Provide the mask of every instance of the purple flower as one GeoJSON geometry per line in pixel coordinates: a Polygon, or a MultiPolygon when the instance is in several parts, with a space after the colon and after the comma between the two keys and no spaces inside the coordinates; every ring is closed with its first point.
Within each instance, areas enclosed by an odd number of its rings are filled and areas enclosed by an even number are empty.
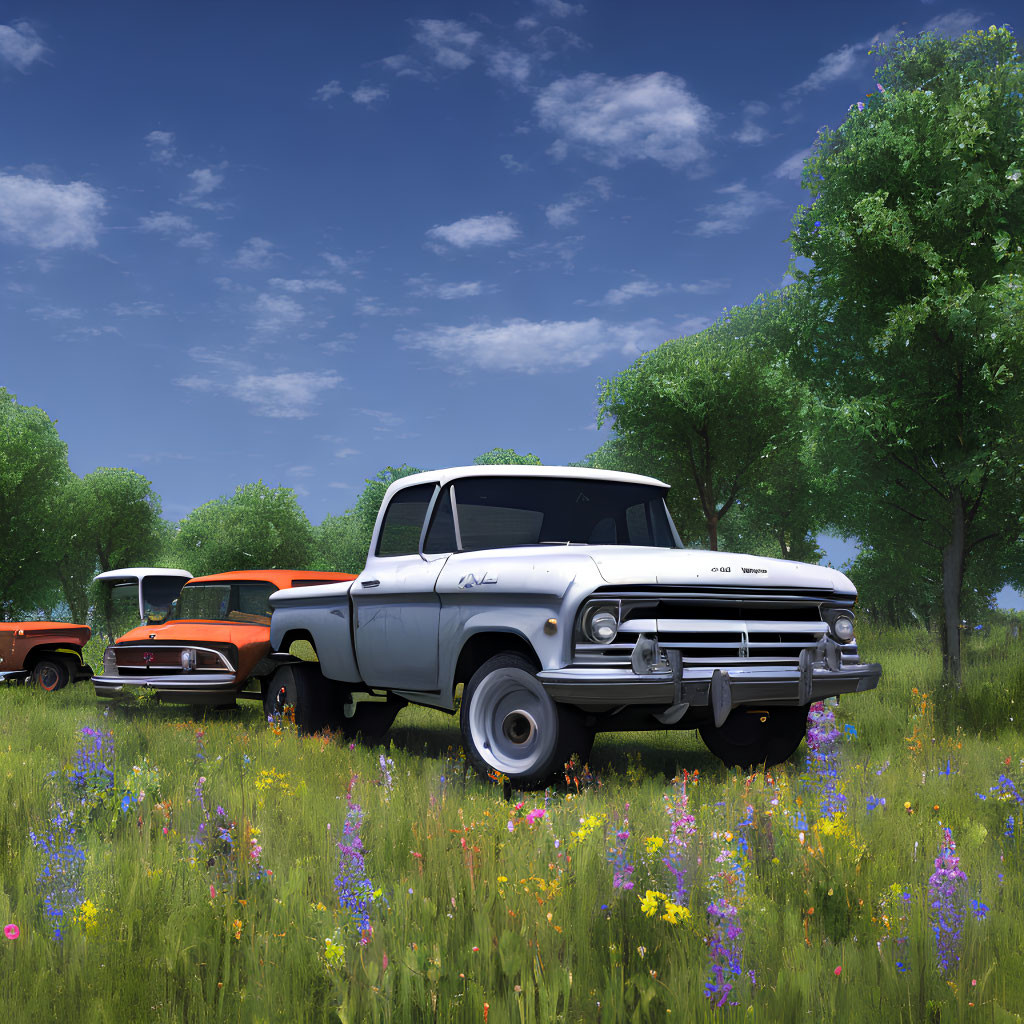
{"type": "Polygon", "coordinates": [[[352,803],[347,813],[343,828],[343,840],[337,844],[339,852],[339,869],[333,885],[341,907],[350,911],[361,932],[370,931],[369,910],[373,897],[373,889],[366,874],[362,842],[360,834],[363,814],[359,805],[352,803]]]}
{"type": "Polygon", "coordinates": [[[944,971],[949,969],[959,961],[959,951],[966,898],[967,875],[961,870],[950,828],[943,829],[943,838],[935,864],[935,870],[929,879],[929,915],[936,946],[939,968],[944,971]]]}

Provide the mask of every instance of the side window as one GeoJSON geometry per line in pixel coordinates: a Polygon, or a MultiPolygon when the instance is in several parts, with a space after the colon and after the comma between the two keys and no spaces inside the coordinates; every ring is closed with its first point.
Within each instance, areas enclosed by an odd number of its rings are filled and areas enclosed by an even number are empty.
{"type": "Polygon", "coordinates": [[[407,488],[397,493],[392,499],[386,511],[377,545],[376,555],[386,557],[418,553],[419,539],[428,505],[435,489],[435,484],[424,484],[407,488]]]}
{"type": "Polygon", "coordinates": [[[652,541],[648,524],[647,509],[646,504],[640,503],[626,509],[626,519],[629,538],[629,543],[633,545],[647,546],[651,545],[652,541]]]}
{"type": "Polygon", "coordinates": [[[440,497],[435,507],[435,512],[424,543],[424,554],[441,554],[455,551],[457,547],[454,526],[450,486],[440,497]]]}

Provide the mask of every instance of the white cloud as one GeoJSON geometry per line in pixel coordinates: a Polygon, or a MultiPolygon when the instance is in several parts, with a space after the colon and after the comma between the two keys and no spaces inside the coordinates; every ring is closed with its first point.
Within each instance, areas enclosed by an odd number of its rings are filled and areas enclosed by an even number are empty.
{"type": "Polygon", "coordinates": [[[251,372],[251,368],[245,364],[202,348],[192,348],[188,355],[208,369],[203,373],[177,379],[174,383],[182,387],[206,393],[223,394],[249,404],[252,414],[274,418],[306,418],[314,414],[321,393],[337,386],[344,379],[332,371],[324,370],[298,372],[282,371],[272,374],[262,375],[251,372]]]}
{"type": "Polygon", "coordinates": [[[106,204],[101,192],[91,185],[80,181],[62,185],[39,179],[0,173],[0,234],[8,240],[42,250],[51,250],[70,247],[93,248],[98,244],[97,235],[106,204]]]}
{"type": "Polygon", "coordinates": [[[444,67],[454,70],[462,70],[473,64],[473,58],[468,55],[480,38],[480,33],[468,29],[462,22],[452,20],[425,19],[417,22],[416,40],[428,48],[434,61],[444,67]]]}
{"type": "Polygon", "coordinates": [[[777,166],[774,172],[775,177],[794,180],[800,180],[804,163],[813,150],[810,146],[795,153],[777,166]]]}
{"type": "Polygon", "coordinates": [[[778,200],[768,194],[749,189],[744,183],[741,182],[716,190],[717,194],[727,197],[725,202],[704,206],[701,211],[707,216],[696,225],[695,234],[705,237],[737,233],[744,229],[751,218],[767,207],[778,205],[778,200]]]}
{"type": "Polygon", "coordinates": [[[30,24],[23,21],[11,25],[0,25],[0,57],[23,73],[36,61],[41,59],[47,48],[30,24]]]}
{"type": "Polygon", "coordinates": [[[174,158],[176,154],[175,143],[175,136],[173,132],[154,130],[146,135],[145,142],[149,150],[151,159],[158,163],[169,164],[174,158]]]}
{"type": "Polygon", "coordinates": [[[240,377],[235,383],[231,393],[240,400],[249,404],[257,414],[273,418],[307,418],[312,415],[320,393],[334,388],[344,379],[332,371],[282,372],[264,376],[251,374],[240,377]]]}
{"type": "MultiPolygon", "coordinates": [[[[577,223],[577,212],[589,206],[593,200],[593,195],[581,192],[568,195],[563,201],[545,207],[545,214],[550,224],[555,227],[567,227],[577,223]]],[[[599,199],[607,201],[611,196],[611,186],[607,178],[599,176],[588,180],[586,184],[599,199]]]]}
{"type": "Polygon", "coordinates": [[[665,286],[646,280],[641,279],[626,283],[607,292],[602,301],[606,305],[620,305],[634,298],[643,297],[653,297],[661,294],[666,290],[665,286]]]}
{"type": "Polygon", "coordinates": [[[325,291],[340,294],[346,291],[345,287],[338,282],[326,278],[294,279],[272,278],[269,283],[273,287],[279,288],[290,293],[297,294],[315,291],[325,291]]]}
{"type": "Polygon", "coordinates": [[[212,247],[216,237],[215,233],[209,232],[196,232],[178,239],[178,246],[189,248],[206,249],[212,247]]]}
{"type": "Polygon", "coordinates": [[[194,224],[189,217],[167,211],[155,213],[140,218],[139,223],[140,228],[145,231],[167,234],[190,232],[194,230],[194,224]]]}
{"type": "Polygon", "coordinates": [[[60,307],[50,305],[42,307],[34,307],[27,310],[29,314],[41,319],[51,321],[64,321],[81,319],[84,314],[80,308],[74,307],[60,307]]]}
{"type": "Polygon", "coordinates": [[[977,27],[981,19],[979,15],[967,10],[961,9],[937,16],[926,23],[923,30],[945,38],[956,38],[977,27]]]}
{"type": "Polygon", "coordinates": [[[893,26],[876,34],[872,39],[862,42],[844,45],[820,58],[818,66],[808,77],[790,89],[789,93],[794,96],[813,91],[819,91],[830,84],[855,72],[862,66],[863,59],[872,47],[890,40],[899,32],[898,26],[893,26]]]}
{"type": "Polygon", "coordinates": [[[689,92],[683,80],[664,72],[618,79],[588,72],[571,79],[561,79],[543,88],[534,107],[543,128],[560,135],[555,155],[576,144],[589,158],[613,167],[638,159],[650,159],[674,169],[700,163],[707,154],[702,139],[711,129],[711,111],[689,92]]]}
{"type": "Polygon", "coordinates": [[[723,289],[728,287],[729,282],[722,280],[713,280],[705,279],[698,282],[684,283],[669,290],[678,291],[687,294],[709,294],[723,289]]]}
{"type": "Polygon", "coordinates": [[[305,318],[305,310],[298,302],[286,296],[261,293],[252,308],[255,318],[255,329],[265,333],[274,333],[289,327],[294,327],[305,318]]]}
{"type": "Polygon", "coordinates": [[[423,331],[401,333],[397,339],[407,347],[426,349],[458,373],[472,368],[500,372],[518,372],[530,374],[554,370],[572,370],[586,367],[612,351],[631,355],[665,339],[664,329],[654,320],[646,320],[618,326],[594,317],[584,321],[533,321],[517,318],[495,325],[484,321],[462,326],[439,326],[423,331]]]}
{"type": "Polygon", "coordinates": [[[364,408],[360,408],[355,410],[358,414],[369,417],[376,420],[379,425],[372,429],[378,430],[386,430],[398,427],[404,423],[404,419],[389,411],[364,408]]]}
{"type": "Polygon", "coordinates": [[[484,294],[485,290],[482,282],[477,281],[438,283],[433,282],[428,276],[411,278],[406,282],[414,295],[435,297],[445,300],[453,300],[477,296],[484,294]]]}
{"type": "Polygon", "coordinates": [[[404,316],[416,312],[416,308],[404,308],[384,305],[375,296],[365,296],[356,303],[355,312],[361,315],[389,317],[394,316],[404,316]]]}
{"type": "Polygon", "coordinates": [[[520,232],[513,218],[504,214],[497,214],[463,219],[448,225],[436,225],[427,232],[428,237],[463,249],[479,245],[495,245],[515,239],[520,232]]]}
{"type": "Polygon", "coordinates": [[[385,86],[376,86],[362,85],[352,92],[351,97],[354,102],[364,105],[370,105],[377,101],[388,98],[389,92],[385,86]]]}
{"type": "Polygon", "coordinates": [[[346,271],[350,263],[334,253],[324,252],[319,255],[336,271],[340,273],[346,271]]]}
{"type": "Polygon", "coordinates": [[[733,136],[736,141],[746,144],[759,144],[768,138],[769,132],[756,120],[770,112],[768,105],[760,101],[756,101],[745,104],[743,110],[743,122],[740,128],[733,136]]]}
{"type": "Polygon", "coordinates": [[[491,76],[499,79],[508,81],[519,87],[523,87],[531,75],[531,58],[527,54],[517,51],[506,49],[499,49],[489,54],[487,73],[491,76]]]}
{"type": "Polygon", "coordinates": [[[520,173],[528,169],[528,165],[517,160],[510,154],[501,154],[499,158],[503,166],[509,171],[513,173],[520,173]]]}
{"type": "Polygon", "coordinates": [[[274,255],[273,244],[269,241],[258,236],[254,236],[246,241],[238,250],[232,263],[243,268],[254,270],[263,269],[269,266],[274,255]]]}
{"type": "Polygon", "coordinates": [[[535,0],[536,4],[555,17],[562,18],[585,13],[585,6],[581,4],[571,4],[564,1],[566,0],[535,0]]]}
{"type": "Polygon", "coordinates": [[[139,227],[144,231],[158,233],[167,236],[178,236],[177,244],[182,247],[191,248],[211,248],[216,237],[213,232],[196,232],[194,223],[189,217],[167,211],[163,211],[139,218],[139,227]]]}
{"type": "Polygon", "coordinates": [[[345,447],[337,450],[333,453],[336,458],[345,458],[354,455],[360,454],[359,450],[345,447]]]}
{"type": "Polygon", "coordinates": [[[314,99],[325,102],[327,102],[336,97],[343,94],[344,91],[338,80],[331,80],[320,87],[314,94],[314,99]]]}
{"type": "Polygon", "coordinates": [[[208,209],[215,208],[205,198],[223,183],[225,176],[220,169],[208,168],[200,168],[191,172],[188,176],[192,183],[192,188],[180,197],[182,201],[201,208],[208,209]]]}

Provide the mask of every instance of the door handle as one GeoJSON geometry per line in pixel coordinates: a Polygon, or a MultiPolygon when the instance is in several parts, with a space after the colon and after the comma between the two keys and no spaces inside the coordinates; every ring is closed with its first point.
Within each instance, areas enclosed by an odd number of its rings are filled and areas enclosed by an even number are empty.
{"type": "Polygon", "coordinates": [[[371,588],[376,587],[380,585],[380,581],[375,579],[369,579],[360,581],[360,585],[365,588],[371,588]]]}

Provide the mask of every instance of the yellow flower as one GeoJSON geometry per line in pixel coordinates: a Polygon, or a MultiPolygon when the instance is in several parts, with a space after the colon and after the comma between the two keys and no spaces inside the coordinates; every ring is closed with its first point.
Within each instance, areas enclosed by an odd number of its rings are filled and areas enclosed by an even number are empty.
{"type": "Polygon", "coordinates": [[[86,900],[76,909],[74,920],[78,923],[82,924],[87,932],[91,930],[97,923],[98,909],[90,900],[86,900]]]}
{"type": "Polygon", "coordinates": [[[646,895],[640,899],[641,909],[644,914],[649,917],[654,917],[658,910],[658,902],[666,900],[665,894],[655,891],[647,890],[646,895]]]}
{"type": "Polygon", "coordinates": [[[236,940],[240,940],[241,936],[241,932],[243,925],[242,921],[239,919],[235,919],[233,923],[234,936],[236,940]]]}
{"type": "Polygon", "coordinates": [[[648,855],[654,855],[663,845],[664,841],[662,837],[658,836],[652,836],[645,839],[646,848],[648,855]]]}
{"type": "Polygon", "coordinates": [[[662,916],[662,919],[673,925],[678,923],[683,920],[689,919],[690,915],[689,909],[666,899],[664,906],[665,912],[662,916]]]}

